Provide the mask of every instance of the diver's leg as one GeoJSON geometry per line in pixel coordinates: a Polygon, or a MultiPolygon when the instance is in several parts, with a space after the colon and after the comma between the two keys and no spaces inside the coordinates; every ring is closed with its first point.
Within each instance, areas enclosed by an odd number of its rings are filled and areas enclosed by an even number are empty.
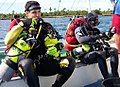
{"type": "Polygon", "coordinates": [[[119,60],[118,56],[118,52],[116,48],[112,48],[109,50],[110,58],[111,70],[113,77],[119,77],[118,70],[118,63],[119,62],[118,58],[119,60]]]}
{"type": "Polygon", "coordinates": [[[33,65],[33,61],[30,59],[24,59],[19,62],[19,67],[21,67],[25,75],[25,79],[24,79],[27,83],[29,87],[40,87],[39,83],[39,79],[34,70],[35,70],[33,65]]]}
{"type": "Polygon", "coordinates": [[[107,67],[106,59],[102,57],[101,56],[100,58],[101,54],[98,59],[98,65],[101,72],[104,78],[104,79],[109,78],[109,75],[107,67]]]}
{"type": "Polygon", "coordinates": [[[103,75],[104,79],[108,78],[109,76],[108,70],[107,67],[106,60],[103,56],[102,54],[101,54],[97,51],[92,51],[94,52],[87,53],[84,58],[84,62],[87,64],[90,64],[98,62],[98,65],[102,75],[103,75]]]}
{"type": "Polygon", "coordinates": [[[67,58],[69,62],[69,66],[66,68],[60,68],[59,75],[58,73],[55,83],[51,86],[54,87],[62,87],[63,84],[69,79],[73,72],[75,68],[75,60],[72,58],[67,58]]]}

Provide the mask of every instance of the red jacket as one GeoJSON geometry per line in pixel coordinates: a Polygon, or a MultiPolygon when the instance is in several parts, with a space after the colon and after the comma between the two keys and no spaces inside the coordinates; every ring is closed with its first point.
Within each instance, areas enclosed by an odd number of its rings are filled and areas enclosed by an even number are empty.
{"type": "Polygon", "coordinates": [[[66,31],[65,40],[64,48],[68,51],[72,51],[77,45],[78,47],[78,42],[76,38],[74,33],[76,28],[80,26],[81,24],[86,22],[86,20],[84,18],[80,17],[81,18],[77,18],[73,19],[73,20],[68,27],[66,31]]]}

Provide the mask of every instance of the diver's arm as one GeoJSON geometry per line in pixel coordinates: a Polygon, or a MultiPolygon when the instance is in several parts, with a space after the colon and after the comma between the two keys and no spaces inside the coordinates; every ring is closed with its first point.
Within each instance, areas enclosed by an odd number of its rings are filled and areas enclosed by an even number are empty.
{"type": "Polygon", "coordinates": [[[75,36],[78,42],[81,43],[88,42],[92,42],[96,40],[98,36],[97,35],[93,35],[87,36],[88,35],[84,36],[83,36],[81,32],[80,33],[81,27],[77,27],[79,28],[75,29],[75,36]]]}
{"type": "Polygon", "coordinates": [[[99,35],[101,33],[99,29],[97,28],[92,28],[94,29],[93,32],[94,30],[94,35],[99,35]]]}
{"type": "Polygon", "coordinates": [[[22,25],[23,26],[24,25],[23,22],[20,22],[19,24],[15,26],[9,31],[5,37],[4,41],[5,45],[10,46],[14,43],[22,31],[23,29],[22,25]]]}

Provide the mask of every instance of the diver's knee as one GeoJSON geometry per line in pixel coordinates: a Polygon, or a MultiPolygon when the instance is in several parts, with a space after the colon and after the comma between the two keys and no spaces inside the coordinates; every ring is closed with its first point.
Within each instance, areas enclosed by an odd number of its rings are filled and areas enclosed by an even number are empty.
{"type": "Polygon", "coordinates": [[[76,63],[74,58],[70,57],[72,58],[69,57],[67,58],[70,64],[71,65],[75,67],[76,63]]]}
{"type": "Polygon", "coordinates": [[[115,48],[111,48],[110,52],[111,53],[109,54],[114,53],[118,54],[118,50],[115,48]]]}
{"type": "Polygon", "coordinates": [[[33,63],[34,62],[30,59],[24,59],[20,61],[18,65],[18,66],[27,67],[31,66],[33,63]]]}

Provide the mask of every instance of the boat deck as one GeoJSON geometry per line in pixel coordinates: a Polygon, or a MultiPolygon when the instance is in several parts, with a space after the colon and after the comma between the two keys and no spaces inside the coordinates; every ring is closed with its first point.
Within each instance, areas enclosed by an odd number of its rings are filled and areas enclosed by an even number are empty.
{"type": "MultiPolygon", "coordinates": [[[[98,68],[97,62],[96,64],[86,65],[78,64],[73,74],[70,78],[64,85],[63,87],[102,87],[101,83],[102,81],[102,76],[98,68]]],[[[14,77],[13,80],[8,82],[3,83],[0,87],[27,87],[27,86],[23,80],[21,79],[17,79],[17,81],[14,77]]],[[[39,80],[40,78],[40,81],[41,87],[50,87],[53,82],[55,81],[56,75],[55,76],[51,76],[47,77],[40,76],[39,80]]],[[[107,60],[108,62],[108,66],[109,64],[109,60],[107,60]]],[[[110,69],[109,70],[110,72],[110,69]]],[[[120,72],[120,69],[119,70],[120,72]]]]}
{"type": "Polygon", "coordinates": [[[101,79],[96,82],[89,85],[83,87],[102,87],[101,83],[102,85],[102,79],[101,79]]]}
{"type": "MultiPolygon", "coordinates": [[[[96,63],[94,64],[87,65],[81,64],[77,64],[76,68],[74,72],[70,78],[63,86],[64,87],[102,87],[101,82],[102,84],[102,78],[103,78],[98,67],[98,64],[96,63]]],[[[12,80],[8,82],[3,83],[0,87],[28,87],[25,82],[21,79],[17,79],[13,78],[14,79],[16,80],[12,80]]],[[[41,86],[39,87],[51,87],[51,84],[54,83],[56,76],[55,74],[54,76],[44,77],[40,76],[40,84],[41,86]]],[[[111,72],[109,71],[111,71],[109,58],[108,57],[107,61],[109,73],[111,72]]],[[[118,68],[119,73],[120,75],[120,63],[118,68]]],[[[115,46],[113,45],[112,45],[113,47],[115,46]]],[[[119,57],[120,59],[120,54],[119,57]]],[[[120,62],[120,60],[118,61],[120,62]]]]}
{"type": "MultiPolygon", "coordinates": [[[[23,81],[24,80],[17,80],[17,82],[16,80],[14,84],[14,81],[9,82],[5,83],[1,86],[0,87],[28,87],[23,81]],[[22,82],[22,86],[21,85],[22,82]]],[[[102,87],[101,83],[102,81],[103,80],[98,80],[98,81],[89,85],[85,86],[76,86],[79,87],[102,87]]],[[[68,86],[63,86],[66,87],[68,86]]],[[[41,85],[41,87],[42,87],[42,86],[41,85]]],[[[50,87],[50,86],[49,85],[49,87],[50,87]]]]}

